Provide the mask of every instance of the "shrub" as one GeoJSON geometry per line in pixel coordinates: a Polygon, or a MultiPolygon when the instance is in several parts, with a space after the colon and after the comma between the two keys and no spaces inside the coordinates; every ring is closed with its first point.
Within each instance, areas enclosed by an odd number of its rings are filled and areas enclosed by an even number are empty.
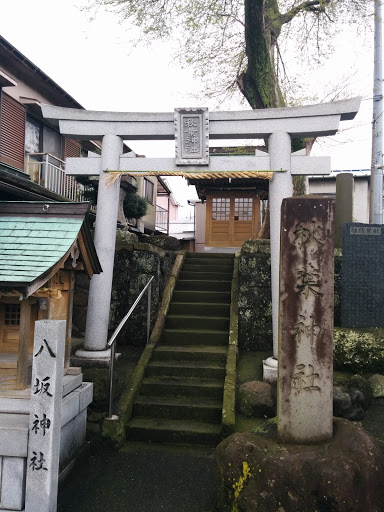
{"type": "Polygon", "coordinates": [[[136,193],[128,192],[125,197],[123,203],[123,208],[124,214],[127,219],[139,219],[146,215],[148,207],[148,202],[143,198],[136,193]]]}
{"type": "Polygon", "coordinates": [[[357,329],[339,328],[335,328],[334,333],[334,368],[340,370],[350,370],[357,373],[361,372],[384,373],[384,329],[378,328],[357,329]]]}

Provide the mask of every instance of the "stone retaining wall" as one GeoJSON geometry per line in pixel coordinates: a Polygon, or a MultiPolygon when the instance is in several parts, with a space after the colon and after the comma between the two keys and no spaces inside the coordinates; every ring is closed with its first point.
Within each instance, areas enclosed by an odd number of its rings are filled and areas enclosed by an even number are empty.
{"type": "MultiPolygon", "coordinates": [[[[151,277],[155,276],[152,282],[151,307],[151,329],[161,300],[166,281],[178,252],[174,250],[167,250],[148,243],[138,243],[135,236],[127,236],[128,231],[118,230],[116,242],[116,247],[109,327],[111,334],[134,302],[151,277]]],[[[146,342],[147,308],[147,294],[145,294],[122,330],[118,340],[119,344],[125,344],[145,346],[146,342]]],[[[85,274],[78,273],[75,286],[73,316],[73,336],[80,338],[84,337],[88,298],[89,280],[85,274]]]]}
{"type": "Polygon", "coordinates": [[[253,351],[257,350],[264,351],[272,349],[272,310],[270,266],[270,249],[269,240],[249,240],[243,246],[240,253],[239,264],[239,304],[238,308],[239,316],[239,324],[238,345],[240,350],[253,351]]]}
{"type": "MultiPolygon", "coordinates": [[[[270,264],[270,245],[269,240],[248,240],[241,249],[239,261],[239,328],[238,341],[240,350],[251,351],[272,351],[272,310],[270,264]]],[[[335,256],[335,281],[334,320],[335,326],[340,326],[341,269],[342,258],[339,250],[335,256]]]]}

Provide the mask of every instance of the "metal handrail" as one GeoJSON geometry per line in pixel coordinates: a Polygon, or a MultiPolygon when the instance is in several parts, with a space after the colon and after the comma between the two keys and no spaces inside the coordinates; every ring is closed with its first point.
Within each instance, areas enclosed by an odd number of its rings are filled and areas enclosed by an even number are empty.
{"type": "Polygon", "coordinates": [[[115,330],[106,346],[111,348],[111,356],[109,368],[109,413],[108,419],[112,419],[112,415],[113,399],[112,395],[113,387],[113,376],[115,357],[115,353],[116,349],[115,344],[116,339],[122,328],[140,301],[142,297],[148,288],[147,325],[147,337],[146,341],[148,344],[150,331],[151,307],[151,286],[154,276],[152,276],[139,295],[134,303],[131,307],[128,312],[121,321],[115,330]]]}

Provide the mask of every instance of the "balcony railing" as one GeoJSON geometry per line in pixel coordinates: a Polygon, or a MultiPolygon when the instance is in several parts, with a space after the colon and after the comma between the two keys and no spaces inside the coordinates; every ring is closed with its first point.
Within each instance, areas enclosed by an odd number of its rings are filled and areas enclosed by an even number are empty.
{"type": "Polygon", "coordinates": [[[78,183],[74,177],[66,175],[65,170],[65,162],[54,156],[48,153],[29,153],[27,156],[27,171],[32,181],[54,192],[74,201],[80,201],[84,200],[84,186],[78,183]]]}
{"type": "Polygon", "coordinates": [[[169,234],[169,214],[168,210],[158,205],[156,207],[156,215],[155,228],[159,231],[166,234],[169,234]]]}

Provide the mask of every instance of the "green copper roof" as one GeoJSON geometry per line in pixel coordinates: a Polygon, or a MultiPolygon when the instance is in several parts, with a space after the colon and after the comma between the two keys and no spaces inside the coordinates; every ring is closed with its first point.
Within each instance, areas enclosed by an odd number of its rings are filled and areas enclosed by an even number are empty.
{"type": "Polygon", "coordinates": [[[0,283],[17,283],[24,284],[30,283],[43,274],[62,259],[75,241],[83,222],[83,218],[72,218],[10,215],[0,216],[0,283]]]}

